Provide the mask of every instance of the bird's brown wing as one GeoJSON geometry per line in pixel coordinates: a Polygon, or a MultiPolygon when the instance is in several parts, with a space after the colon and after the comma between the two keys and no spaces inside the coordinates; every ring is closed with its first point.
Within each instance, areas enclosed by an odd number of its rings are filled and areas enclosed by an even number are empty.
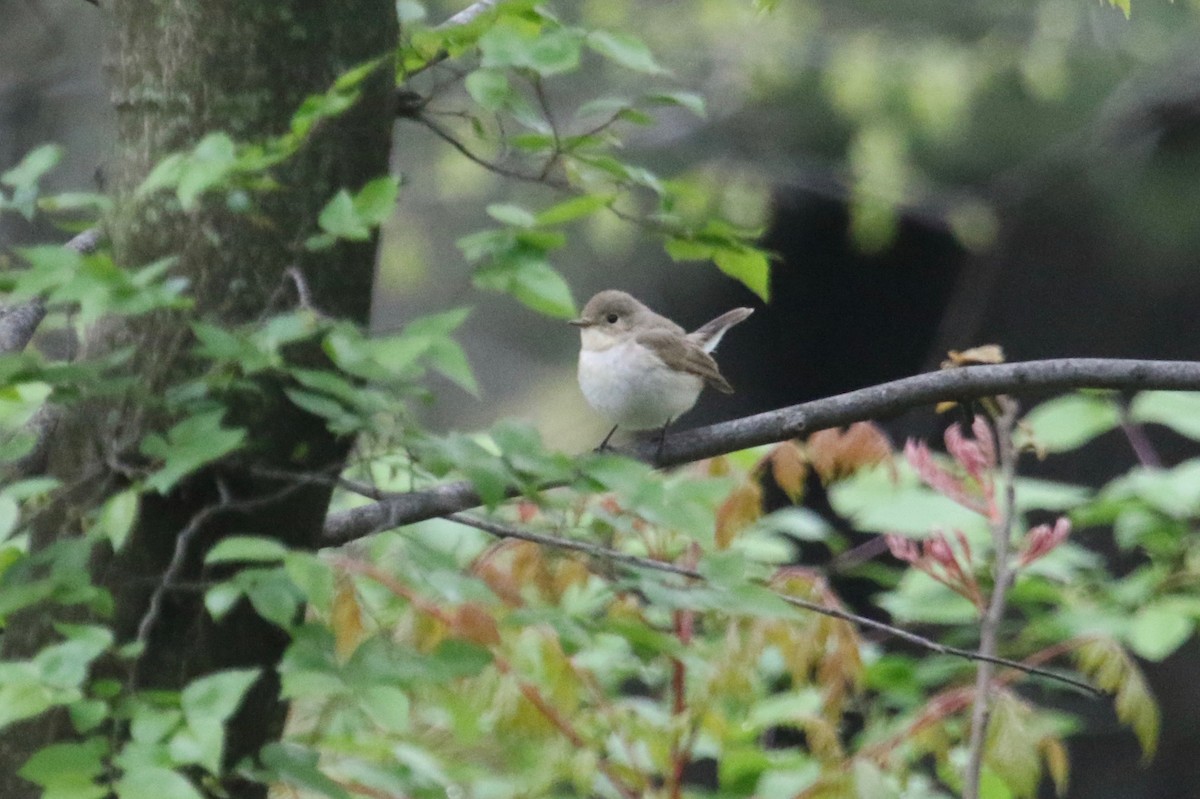
{"type": "Polygon", "coordinates": [[[714,359],[692,340],[666,330],[659,329],[643,332],[636,336],[637,343],[649,349],[671,368],[698,376],[711,386],[724,393],[733,393],[733,388],[721,374],[714,359]]]}

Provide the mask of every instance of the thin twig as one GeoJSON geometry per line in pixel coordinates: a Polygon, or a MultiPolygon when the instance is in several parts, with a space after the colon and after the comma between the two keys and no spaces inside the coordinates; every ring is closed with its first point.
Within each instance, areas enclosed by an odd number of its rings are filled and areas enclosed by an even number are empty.
{"type": "Polygon", "coordinates": [[[298,302],[300,307],[328,320],[329,316],[319,309],[313,301],[311,292],[306,278],[298,266],[292,265],[285,270],[285,276],[291,280],[296,289],[298,302]]]}
{"type": "Polygon", "coordinates": [[[535,75],[532,80],[535,95],[544,116],[550,128],[554,144],[553,149],[539,173],[538,177],[540,181],[546,181],[549,177],[551,171],[559,159],[563,151],[560,133],[550,106],[545,90],[543,82],[540,75],[535,75]]]}
{"type": "MultiPolygon", "coordinates": [[[[1017,420],[1018,403],[1009,397],[1003,396],[996,398],[1002,411],[995,421],[996,450],[998,454],[999,484],[1003,496],[997,517],[991,525],[994,552],[992,567],[994,582],[991,596],[980,626],[980,655],[992,657],[997,650],[999,628],[1005,612],[1007,592],[1013,577],[1010,561],[1010,551],[1012,528],[1016,515],[1015,480],[1017,454],[1011,437],[1017,420]]],[[[967,765],[964,780],[964,799],[978,799],[987,730],[990,717],[990,695],[994,666],[991,661],[983,661],[978,665],[973,701],[967,765]]]]}
{"type": "Polygon", "coordinates": [[[531,174],[509,168],[483,158],[472,151],[452,134],[433,121],[428,114],[423,113],[413,117],[419,122],[469,160],[487,170],[499,175],[520,181],[536,183],[560,190],[566,190],[570,188],[565,182],[556,179],[535,174],[531,174]]]}
{"type": "Polygon", "coordinates": [[[147,645],[151,633],[161,613],[161,605],[165,594],[169,591],[181,571],[192,540],[208,520],[226,508],[219,504],[204,507],[192,516],[189,522],[176,537],[174,550],[171,558],[152,594],[145,613],[140,621],[135,640],[142,645],[147,645]]]}
{"type": "Polygon", "coordinates": [[[1157,469],[1162,468],[1162,461],[1142,426],[1137,423],[1132,417],[1129,404],[1124,397],[1118,401],[1118,407],[1120,422],[1120,427],[1140,464],[1148,468],[1157,469]]]}
{"type": "MultiPolygon", "coordinates": [[[[635,442],[620,452],[664,468],[766,444],[773,443],[864,420],[882,419],[944,400],[960,401],[1002,394],[1018,396],[1082,388],[1132,390],[1200,390],[1200,362],[1105,359],[1059,359],[992,365],[982,365],[928,373],[693,430],[674,432],[667,438],[657,461],[654,442],[635,442]]],[[[482,504],[478,493],[469,482],[454,482],[425,490],[392,494],[382,501],[329,515],[326,521],[322,543],[329,546],[342,544],[385,529],[463,511],[482,504]]],[[[542,490],[562,484],[549,482],[542,490]]]]}
{"type": "MultiPolygon", "coordinates": [[[[151,595],[146,611],[139,623],[135,641],[144,647],[148,645],[150,636],[161,614],[164,597],[169,592],[175,590],[178,579],[188,555],[193,540],[206,523],[215,516],[224,512],[246,512],[281,500],[301,487],[303,483],[288,484],[279,490],[267,495],[251,499],[235,500],[224,481],[217,477],[219,500],[216,504],[206,506],[195,513],[176,537],[172,556],[151,595]]],[[[140,658],[134,662],[130,677],[130,685],[137,686],[140,658]]]]}
{"type": "MultiPolygon", "coordinates": [[[[845,621],[858,627],[874,630],[937,653],[1009,667],[1029,674],[1064,683],[1096,695],[1102,693],[1089,684],[1054,671],[989,654],[983,654],[942,644],[903,629],[846,611],[782,593],[773,592],[784,602],[795,607],[845,621]]],[[[697,570],[672,563],[627,554],[596,544],[533,532],[472,514],[457,513],[446,515],[448,519],[488,533],[499,538],[524,540],[546,546],[584,553],[593,557],[641,569],[662,572],[704,582],[706,578],[697,570]]]]}

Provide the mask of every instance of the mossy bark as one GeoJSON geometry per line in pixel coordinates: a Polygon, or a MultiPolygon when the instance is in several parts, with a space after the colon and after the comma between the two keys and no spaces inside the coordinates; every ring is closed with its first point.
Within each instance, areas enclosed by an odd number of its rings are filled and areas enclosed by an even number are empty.
{"type": "MultiPolygon", "coordinates": [[[[301,151],[271,174],[278,187],[252,195],[252,210],[234,212],[221,195],[209,196],[195,211],[183,212],[168,193],[138,198],[133,190],[165,154],[187,148],[212,131],[226,131],[236,140],[251,141],[282,133],[305,96],[326,90],[349,67],[391,53],[396,43],[395,9],[390,0],[274,0],[263,2],[171,0],[118,0],[113,7],[114,40],[109,60],[120,147],[109,180],[116,204],[110,229],[118,262],[133,268],[171,254],[180,258],[173,271],[188,278],[197,316],[212,324],[240,324],[281,309],[280,296],[295,298],[284,275],[291,266],[301,269],[315,305],[326,313],[366,322],[374,267],[374,242],[340,244],[327,252],[307,253],[302,246],[325,202],[341,187],[354,189],[387,172],[393,107],[390,60],[367,81],[360,102],[344,116],[320,124],[301,151]]],[[[119,555],[97,558],[95,579],[114,594],[117,634],[133,641],[182,531],[193,525],[178,583],[191,585],[214,576],[203,569],[203,552],[229,533],[272,535],[295,547],[316,547],[329,497],[328,485],[293,486],[260,476],[264,467],[293,470],[327,469],[343,460],[350,444],[329,434],[322,423],[287,403],[280,382],[267,379],[231,406],[229,421],[248,430],[248,446],[237,458],[194,474],[165,496],[144,500],[135,529],[119,555]]],[[[273,671],[287,643],[284,633],[243,605],[215,624],[204,610],[201,591],[168,591],[135,670],[138,686],[178,689],[198,675],[225,668],[257,666],[266,672],[229,726],[225,759],[232,765],[279,736],[285,712],[273,671]]],[[[130,455],[146,429],[168,421],[131,398],[72,410],[59,425],[50,455],[50,471],[74,489],[63,493],[36,533],[40,545],[79,529],[78,520],[125,479],[110,467],[130,455]]],[[[132,344],[136,353],[131,365],[143,390],[161,391],[198,367],[187,355],[190,332],[179,314],[163,314],[108,329],[89,349],[132,344]]],[[[23,725],[0,733],[0,797],[35,796],[34,787],[14,775],[34,750],[71,732],[61,717],[23,725]]],[[[7,656],[30,653],[46,638],[45,613],[13,619],[3,640],[7,656]]],[[[265,797],[264,787],[232,780],[221,788],[236,799],[265,797]]],[[[319,348],[300,346],[294,356],[319,367],[319,348]]]]}

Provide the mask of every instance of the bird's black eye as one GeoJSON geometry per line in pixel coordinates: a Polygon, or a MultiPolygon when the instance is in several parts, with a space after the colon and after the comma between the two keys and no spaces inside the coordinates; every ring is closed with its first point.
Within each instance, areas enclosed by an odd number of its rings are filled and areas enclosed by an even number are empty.
{"type": "Polygon", "coordinates": [[[619,317],[616,313],[611,313],[606,316],[606,321],[610,324],[614,324],[618,321],[619,317]]]}

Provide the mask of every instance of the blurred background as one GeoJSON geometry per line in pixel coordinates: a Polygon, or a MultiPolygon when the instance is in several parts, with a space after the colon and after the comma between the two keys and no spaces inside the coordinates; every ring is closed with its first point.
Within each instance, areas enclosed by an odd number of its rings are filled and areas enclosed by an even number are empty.
{"type": "MultiPolygon", "coordinates": [[[[565,19],[638,32],[672,74],[652,80],[666,90],[696,91],[708,100],[705,118],[678,108],[656,113],[658,125],[627,130],[627,154],[661,175],[695,185],[697,196],[737,223],[763,228],[763,244],[777,254],[769,307],[709,265],[672,263],[653,236],[612,216],[594,215],[580,223],[554,264],[568,277],[579,305],[603,287],[626,289],[690,328],[735,305],[757,305],[760,311],[725,339],[719,357],[737,395],[707,395],[682,424],[691,425],[825,396],[935,367],[947,350],[999,342],[1012,360],[1072,355],[1195,359],[1200,353],[1200,1],[1136,0],[1126,9],[1098,0],[804,0],[754,4],[747,0],[560,0],[554,7],[565,19]]],[[[575,332],[502,296],[475,291],[456,239],[492,224],[483,209],[497,200],[538,207],[556,199],[543,187],[507,181],[468,161],[424,127],[401,119],[396,128],[395,168],[404,178],[401,203],[381,246],[373,326],[383,332],[420,313],[461,306],[475,309],[461,335],[482,387],[478,399],[444,383],[426,413],[437,428],[472,430],[513,415],[535,424],[552,446],[576,452],[594,445],[605,429],[580,398],[574,380],[575,332]]],[[[49,190],[94,190],[102,176],[114,132],[103,81],[107,14],[81,0],[0,0],[0,172],[36,145],[50,140],[66,146],[66,158],[50,179],[49,190]]],[[[1200,647],[1193,641],[1163,663],[1144,664],[1163,706],[1163,735],[1156,761],[1142,769],[1134,740],[1102,706],[1079,705],[1090,725],[1072,740],[1071,797],[1200,797],[1200,647]]],[[[647,79],[593,59],[579,75],[547,86],[547,102],[563,118],[592,95],[646,92],[647,79]]],[[[1133,460],[1124,441],[1113,435],[1035,469],[1059,479],[1094,483],[1124,470],[1133,460]]],[[[432,98],[429,110],[451,119],[464,104],[458,64],[420,75],[411,88],[432,98]]],[[[0,216],[0,245],[60,239],[59,231],[0,216]]],[[[938,420],[927,411],[890,422],[894,439],[933,433],[938,420]]],[[[440,22],[465,4],[399,1],[401,14],[440,22]]],[[[1156,440],[1168,463],[1186,455],[1179,441],[1156,440]]]]}

